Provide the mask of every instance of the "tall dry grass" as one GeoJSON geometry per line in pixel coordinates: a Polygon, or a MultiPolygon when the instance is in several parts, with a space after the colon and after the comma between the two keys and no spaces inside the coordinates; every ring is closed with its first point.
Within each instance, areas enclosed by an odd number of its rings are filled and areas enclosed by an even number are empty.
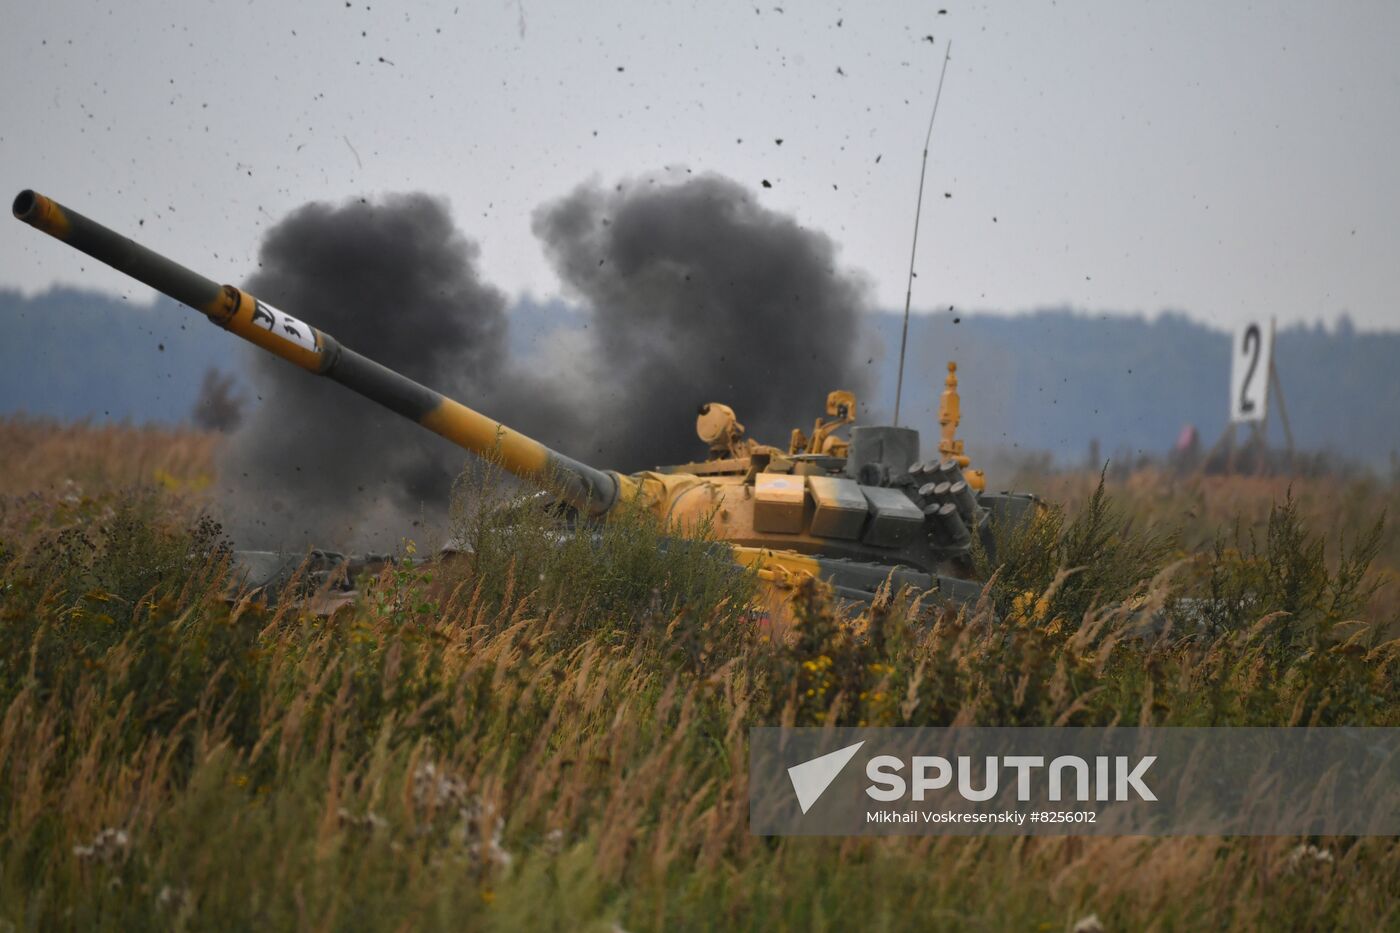
{"type": "Polygon", "coordinates": [[[66,495],[100,494],[136,485],[160,484],[170,488],[203,489],[211,484],[214,477],[214,454],[220,435],[183,428],[118,424],[65,423],[21,416],[0,417],[0,492],[8,496],[43,493],[66,495]]]}
{"type": "Polygon", "coordinates": [[[406,558],[363,585],[359,605],[325,619],[307,612],[294,587],[270,603],[225,597],[229,556],[217,530],[160,486],[63,502],[61,492],[22,497],[35,521],[0,525],[0,921],[17,928],[716,929],[1067,929],[1092,912],[1110,929],[1400,927],[1400,847],[1391,839],[765,839],[747,833],[746,730],[757,723],[1279,725],[1300,722],[1400,725],[1400,658],[1370,610],[1368,548],[1359,530],[1344,557],[1299,502],[1274,504],[1255,539],[1183,564],[1181,538],[1135,518],[1135,498],[1093,494],[998,543],[998,577],[979,606],[932,617],[907,596],[880,600],[857,620],[841,617],[818,586],[799,592],[795,627],[782,637],[746,612],[748,579],[703,541],[676,547],[645,516],[630,515],[603,535],[560,530],[534,504],[466,513],[460,530],[477,549],[454,562],[406,558]]]}
{"type": "MultiPolygon", "coordinates": [[[[1180,558],[1211,554],[1218,545],[1233,549],[1266,535],[1269,518],[1277,504],[1292,500],[1302,521],[1329,544],[1331,559],[1382,521],[1369,578],[1378,590],[1369,614],[1371,618],[1394,619],[1400,616],[1400,500],[1400,481],[1374,476],[1233,476],[1179,475],[1150,467],[1107,482],[1107,488],[1128,519],[1139,525],[1173,529],[1180,558]]],[[[1032,481],[1037,492],[1075,512],[1089,500],[1101,477],[1085,471],[1045,475],[1032,481]]]]}

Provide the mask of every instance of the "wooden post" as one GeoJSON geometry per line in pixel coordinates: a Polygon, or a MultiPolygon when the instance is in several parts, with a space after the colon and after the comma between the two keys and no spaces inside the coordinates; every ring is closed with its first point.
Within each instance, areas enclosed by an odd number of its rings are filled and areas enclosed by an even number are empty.
{"type": "Polygon", "coordinates": [[[1232,446],[1233,423],[1229,423],[1215,443],[1205,453],[1196,465],[1195,474],[1204,475],[1208,465],[1221,449],[1228,441],[1232,446]]]}
{"type": "Polygon", "coordinates": [[[1281,423],[1283,428],[1288,453],[1290,473],[1296,473],[1296,458],[1294,438],[1292,433],[1280,380],[1273,360],[1271,357],[1269,376],[1276,399],[1277,398],[1281,423]]]}

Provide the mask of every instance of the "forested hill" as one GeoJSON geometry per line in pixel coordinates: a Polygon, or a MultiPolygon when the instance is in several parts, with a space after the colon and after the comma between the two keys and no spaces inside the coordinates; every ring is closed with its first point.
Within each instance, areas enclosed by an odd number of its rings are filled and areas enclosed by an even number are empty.
{"type": "MultiPolygon", "coordinates": [[[[1226,419],[1230,338],[1227,332],[1170,312],[1151,319],[1135,316],[1046,310],[1017,315],[977,312],[914,314],[910,330],[904,421],[932,433],[947,360],[958,360],[962,385],[964,435],[970,444],[1049,451],[1063,462],[1080,462],[1094,438],[1106,457],[1124,450],[1159,452],[1169,448],[1184,425],[1195,424],[1207,445],[1220,435],[1226,419]]],[[[149,306],[98,293],[58,289],[29,298],[0,289],[0,413],[22,412],[71,419],[179,422],[188,418],[208,368],[241,373],[249,350],[164,298],[149,306]]],[[[1400,443],[1400,331],[1357,331],[1344,319],[1338,326],[1285,327],[1277,333],[1275,357],[1294,434],[1303,448],[1328,450],[1385,469],[1400,443]]],[[[869,316],[874,349],[866,351],[872,378],[862,406],[866,424],[892,411],[901,315],[883,311],[869,316]]],[[[584,316],[564,303],[524,301],[511,312],[512,353],[525,358],[551,331],[580,329],[584,316]]],[[[807,425],[816,412],[794,412],[794,425],[807,425]]],[[[1271,417],[1271,437],[1282,440],[1277,417],[1271,417]]]]}
{"type": "Polygon", "coordinates": [[[21,412],[67,420],[89,418],[96,420],[179,423],[189,417],[205,371],[213,366],[229,371],[240,369],[244,362],[225,334],[167,298],[153,304],[126,300],[109,294],[63,288],[27,298],[15,291],[0,289],[0,413],[21,412]]]}
{"type": "MultiPolygon", "coordinates": [[[[1092,438],[1099,439],[1105,456],[1123,449],[1158,452],[1169,448],[1184,425],[1195,424],[1207,446],[1222,433],[1227,419],[1231,335],[1175,313],[1155,318],[1048,310],[1016,316],[978,313],[920,315],[911,319],[905,399],[912,397],[926,424],[933,420],[947,360],[959,362],[965,434],[973,440],[1053,452],[1060,459],[1081,460],[1092,438]]],[[[1384,468],[1400,442],[1400,332],[1357,332],[1344,317],[1337,326],[1286,327],[1277,332],[1274,357],[1291,426],[1301,448],[1333,450],[1344,457],[1384,468]]],[[[876,320],[890,360],[898,355],[901,315],[881,314],[876,320]]],[[[874,403],[893,408],[895,366],[883,366],[874,403]]],[[[1270,398],[1270,439],[1282,443],[1277,400],[1270,398]]]]}

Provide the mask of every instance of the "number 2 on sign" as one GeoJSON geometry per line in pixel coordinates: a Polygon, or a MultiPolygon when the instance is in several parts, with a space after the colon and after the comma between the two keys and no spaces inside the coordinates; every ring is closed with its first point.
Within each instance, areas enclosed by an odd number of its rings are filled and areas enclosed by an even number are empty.
{"type": "Polygon", "coordinates": [[[1255,409],[1254,400],[1250,396],[1250,387],[1255,373],[1257,369],[1262,340],[1258,324],[1249,324],[1244,335],[1244,354],[1249,357],[1249,362],[1240,394],[1240,410],[1245,413],[1252,413],[1255,409]]]}
{"type": "Polygon", "coordinates": [[[1231,366],[1231,384],[1230,409],[1232,422],[1260,421],[1265,417],[1271,359],[1273,327],[1265,328],[1258,322],[1251,321],[1244,324],[1234,335],[1235,351],[1231,366]]]}

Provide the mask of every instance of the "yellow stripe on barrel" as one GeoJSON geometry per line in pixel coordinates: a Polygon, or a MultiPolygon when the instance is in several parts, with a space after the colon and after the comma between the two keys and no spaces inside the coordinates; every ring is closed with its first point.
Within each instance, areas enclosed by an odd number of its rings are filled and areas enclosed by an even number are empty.
{"type": "Polygon", "coordinates": [[[549,464],[549,450],[542,444],[454,400],[444,397],[442,403],[423,417],[420,423],[425,427],[467,449],[487,457],[499,457],[504,467],[514,474],[539,478],[546,474],[549,464]]]}
{"type": "Polygon", "coordinates": [[[61,240],[67,240],[71,232],[71,225],[62,207],[52,200],[34,191],[33,196],[34,206],[26,221],[39,230],[61,240]]]}
{"type": "Polygon", "coordinates": [[[263,327],[253,321],[259,303],[253,296],[239,289],[233,289],[237,294],[237,302],[232,315],[221,318],[219,313],[226,312],[228,299],[215,310],[203,309],[213,320],[231,332],[287,361],[315,373],[319,373],[322,365],[322,352],[325,342],[320,331],[298,319],[291,319],[310,333],[316,349],[310,349],[278,333],[273,329],[263,327]]]}

